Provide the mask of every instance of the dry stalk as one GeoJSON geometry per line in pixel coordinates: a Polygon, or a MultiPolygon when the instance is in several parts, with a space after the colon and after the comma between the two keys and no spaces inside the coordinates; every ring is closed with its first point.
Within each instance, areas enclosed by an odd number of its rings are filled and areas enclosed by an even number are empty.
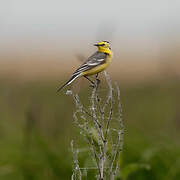
{"type": "Polygon", "coordinates": [[[85,107],[88,106],[83,104],[77,94],[71,93],[73,97],[74,101],[76,105],[76,110],[73,115],[75,124],[76,124],[80,131],[80,133],[84,138],[88,146],[88,148],[91,153],[89,158],[94,160],[94,167],[79,167],[78,155],[79,151],[74,149],[73,140],[71,144],[74,160],[74,166],[73,171],[72,180],[78,180],[82,179],[82,174],[81,170],[86,170],[86,175],[88,174],[88,170],[94,170],[97,176],[96,176],[98,180],[114,180],[116,176],[118,171],[120,171],[119,165],[119,161],[123,147],[123,141],[124,127],[122,117],[122,108],[120,96],[120,89],[117,83],[115,83],[115,89],[111,79],[107,72],[104,73],[107,85],[107,97],[99,92],[100,86],[99,88],[100,82],[97,76],[96,77],[95,86],[93,87],[89,103],[90,103],[90,108],[85,107]]]}

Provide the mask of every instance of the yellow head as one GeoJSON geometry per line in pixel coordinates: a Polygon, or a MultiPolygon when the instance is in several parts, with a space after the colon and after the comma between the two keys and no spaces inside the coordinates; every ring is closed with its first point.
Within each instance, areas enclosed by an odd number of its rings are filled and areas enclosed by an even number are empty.
{"type": "Polygon", "coordinates": [[[110,44],[108,41],[102,41],[96,44],[93,45],[97,46],[99,51],[102,52],[107,53],[111,53],[111,49],[110,44]]]}

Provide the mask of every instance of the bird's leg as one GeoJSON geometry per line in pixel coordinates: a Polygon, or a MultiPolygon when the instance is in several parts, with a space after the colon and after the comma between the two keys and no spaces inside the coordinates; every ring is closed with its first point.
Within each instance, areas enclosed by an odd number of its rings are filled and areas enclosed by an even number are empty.
{"type": "Polygon", "coordinates": [[[85,78],[91,82],[91,86],[94,87],[95,87],[95,83],[90,79],[86,76],[84,76],[85,78]]]}
{"type": "Polygon", "coordinates": [[[99,85],[101,81],[100,80],[99,78],[98,80],[98,76],[99,74],[97,72],[96,77],[97,85],[99,85]]]}
{"type": "Polygon", "coordinates": [[[96,74],[96,80],[98,77],[99,73],[96,74]]]}

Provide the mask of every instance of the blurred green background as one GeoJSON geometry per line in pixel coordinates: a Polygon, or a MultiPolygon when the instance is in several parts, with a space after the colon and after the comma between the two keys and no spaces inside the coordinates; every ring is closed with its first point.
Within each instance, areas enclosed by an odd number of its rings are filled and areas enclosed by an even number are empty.
{"type": "MultiPolygon", "coordinates": [[[[64,93],[56,94],[55,90],[58,85],[54,82],[39,82],[17,83],[9,82],[1,80],[0,93],[0,120],[0,179],[48,179],[70,179],[72,172],[72,165],[73,163],[70,142],[73,139],[76,145],[80,147],[79,140],[84,147],[86,142],[80,141],[81,137],[78,130],[73,122],[72,114],[75,109],[72,98],[64,93]]],[[[124,149],[120,165],[123,179],[180,179],[180,141],[179,143],[180,134],[179,97],[180,84],[175,80],[169,81],[153,82],[145,84],[129,85],[119,83],[121,86],[121,95],[123,107],[123,116],[125,127],[125,140],[124,149]]],[[[79,92],[83,99],[89,89],[87,85],[79,92]]],[[[86,154],[83,161],[87,161],[89,157],[86,154]]]]}

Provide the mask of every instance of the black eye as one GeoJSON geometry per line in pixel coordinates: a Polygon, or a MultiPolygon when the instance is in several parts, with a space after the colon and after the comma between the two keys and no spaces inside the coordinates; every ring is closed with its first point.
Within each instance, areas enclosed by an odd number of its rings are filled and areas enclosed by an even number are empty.
{"type": "Polygon", "coordinates": [[[103,46],[105,46],[105,44],[100,45],[103,46]]]}

